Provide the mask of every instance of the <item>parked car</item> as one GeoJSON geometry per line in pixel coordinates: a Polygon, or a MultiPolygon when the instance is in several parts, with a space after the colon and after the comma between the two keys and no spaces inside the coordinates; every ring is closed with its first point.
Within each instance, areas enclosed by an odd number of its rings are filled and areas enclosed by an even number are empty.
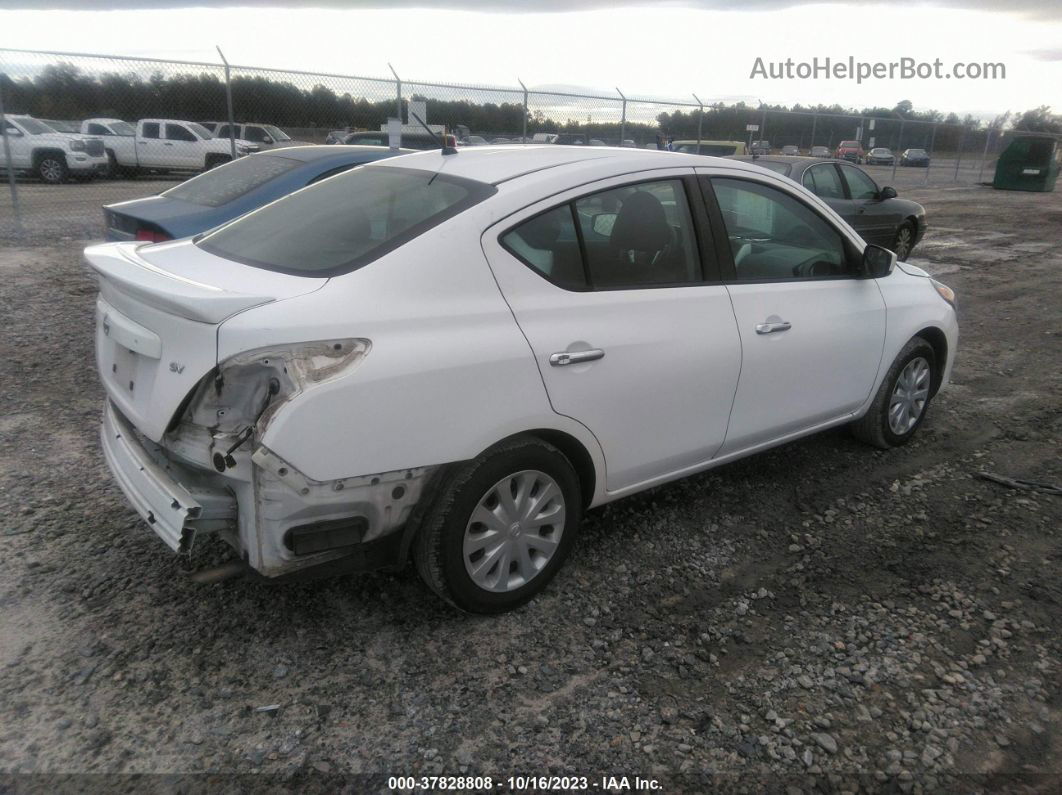
{"type": "Polygon", "coordinates": [[[348,129],[340,129],[338,130],[331,130],[326,137],[325,144],[331,145],[344,143],[345,139],[352,132],[348,129]]]}
{"type": "Polygon", "coordinates": [[[829,148],[825,146],[812,146],[809,154],[811,157],[822,158],[832,158],[832,154],[829,148]]]}
{"type": "Polygon", "coordinates": [[[699,143],[695,140],[677,140],[672,142],[671,151],[693,154],[727,157],[746,154],[747,150],[746,144],[741,141],[729,141],[703,140],[699,143]]]}
{"type": "Polygon", "coordinates": [[[819,158],[802,157],[798,158],[759,158],[755,164],[798,182],[824,201],[868,242],[887,248],[895,253],[900,261],[906,261],[914,247],[923,237],[927,228],[925,208],[916,202],[899,198],[894,188],[878,186],[871,176],[861,169],[845,161],[824,162],[819,158]]]}
{"type": "Polygon", "coordinates": [[[536,144],[555,143],[558,136],[554,133],[535,133],[532,137],[531,142],[536,144]]]}
{"type": "Polygon", "coordinates": [[[758,140],[756,141],[752,141],[749,150],[750,154],[755,155],[769,155],[771,150],[770,142],[766,140],[758,140]]]}
{"type": "MultiPolygon", "coordinates": [[[[258,146],[260,151],[278,148],[312,145],[308,142],[293,140],[288,134],[275,125],[255,123],[242,123],[234,125],[235,138],[253,143],[258,146]]],[[[205,122],[204,126],[212,132],[215,137],[227,140],[230,136],[229,124],[225,122],[205,122]]]]}
{"type": "Polygon", "coordinates": [[[893,165],[896,159],[890,149],[882,147],[875,147],[868,151],[865,156],[865,163],[868,165],[893,165]]]}
{"type": "MultiPolygon", "coordinates": [[[[82,131],[99,135],[104,142],[110,173],[131,176],[144,172],[182,172],[206,170],[232,160],[230,139],[215,138],[209,130],[195,122],[170,119],[141,119],[135,126],[121,120],[105,118],[93,118],[82,121],[82,131]]],[[[258,145],[237,138],[236,157],[259,151],[258,145]]]]}
{"type": "Polygon", "coordinates": [[[556,135],[553,141],[554,144],[563,145],[585,145],[587,140],[582,134],[562,133],[556,135]]]}
{"type": "Polygon", "coordinates": [[[840,141],[834,156],[838,159],[845,160],[856,163],[862,163],[865,156],[864,151],[860,142],[855,140],[840,141]]]}
{"type": "MultiPolygon", "coordinates": [[[[454,147],[458,144],[454,135],[439,133],[437,138],[433,135],[426,133],[410,133],[402,132],[401,137],[401,148],[419,150],[440,149],[440,141],[446,140],[448,146],[454,147]]],[[[363,131],[348,134],[343,142],[349,145],[390,147],[389,134],[385,131],[363,131]]]]}
{"type": "Polygon", "coordinates": [[[632,139],[622,139],[620,145],[621,147],[634,148],[637,146],[635,141],[632,139]]]}
{"type": "Polygon", "coordinates": [[[488,613],[512,609],[542,590],[570,552],[584,510],[830,427],[850,424],[858,437],[883,448],[904,444],[916,433],[937,390],[948,380],[958,339],[952,291],[878,246],[868,245],[827,204],[798,185],[750,163],[641,150],[530,148],[417,153],[364,166],[289,195],[202,236],[162,244],[112,243],[87,247],[85,259],[99,277],[96,323],[97,366],[107,395],[101,432],[104,456],[132,505],[172,550],[188,550],[201,534],[216,533],[235,547],[244,564],[271,578],[316,567],[399,568],[411,557],[430,588],[462,609],[488,613]]]}
{"type": "Polygon", "coordinates": [[[798,146],[792,145],[786,145],[782,147],[781,154],[785,156],[800,156],[800,151],[798,146]]]}
{"type": "Polygon", "coordinates": [[[352,168],[413,150],[393,151],[378,147],[368,147],[311,145],[271,151],[237,159],[181,183],[157,195],[105,205],[103,209],[107,239],[158,242],[199,234],[304,187],[352,168]]]}
{"type": "Polygon", "coordinates": [[[606,142],[601,139],[595,138],[591,138],[588,143],[588,145],[593,146],[609,146],[606,142]]]}
{"type": "Polygon", "coordinates": [[[500,145],[518,142],[518,139],[511,139],[503,137],[496,137],[491,142],[492,145],[500,145]]]}
{"type": "Polygon", "coordinates": [[[930,158],[928,154],[924,149],[916,148],[910,148],[905,150],[901,155],[900,166],[923,167],[929,167],[930,163],[930,158]]]}
{"type": "MultiPolygon", "coordinates": [[[[71,177],[81,180],[88,180],[107,172],[107,161],[102,141],[97,138],[59,132],[38,119],[23,115],[5,115],[4,120],[4,130],[10,150],[10,162],[13,172],[25,174],[31,174],[50,184],[61,184],[71,177]]],[[[0,173],[7,173],[6,157],[0,163],[0,173]]]]}
{"type": "Polygon", "coordinates": [[[460,140],[460,143],[464,146],[482,146],[490,144],[486,139],[481,136],[475,135],[470,135],[460,140]]]}

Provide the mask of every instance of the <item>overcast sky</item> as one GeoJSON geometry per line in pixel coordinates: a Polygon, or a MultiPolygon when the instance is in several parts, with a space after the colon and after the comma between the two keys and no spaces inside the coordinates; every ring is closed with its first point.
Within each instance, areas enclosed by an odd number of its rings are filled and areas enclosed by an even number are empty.
{"type": "MultiPolygon", "coordinates": [[[[312,6],[274,0],[249,0],[234,8],[188,8],[179,0],[0,0],[0,47],[61,50],[214,61],[218,43],[232,63],[377,76],[387,76],[390,61],[404,78],[497,85],[560,86],[580,86],[609,92],[617,85],[627,94],[689,98],[695,91],[705,102],[837,103],[848,106],[892,105],[905,98],[919,107],[982,115],[1049,104],[1062,111],[1062,1],[935,0],[882,5],[755,0],[739,3],[700,0],[646,3],[593,0],[447,0],[443,2],[318,0],[312,6]],[[929,79],[925,80],[756,79],[750,76],[757,57],[766,61],[847,60],[850,56],[865,62],[942,59],[945,72],[956,62],[1003,63],[1007,78],[992,80],[929,79]]],[[[8,70],[18,72],[16,60],[8,55],[8,70]]]]}

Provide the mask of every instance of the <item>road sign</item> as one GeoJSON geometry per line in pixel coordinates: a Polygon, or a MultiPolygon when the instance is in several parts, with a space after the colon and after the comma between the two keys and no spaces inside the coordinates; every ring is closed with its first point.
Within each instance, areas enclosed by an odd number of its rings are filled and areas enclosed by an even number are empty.
{"type": "Polygon", "coordinates": [[[746,131],[755,132],[759,130],[759,125],[755,124],[746,124],[746,131]]]}

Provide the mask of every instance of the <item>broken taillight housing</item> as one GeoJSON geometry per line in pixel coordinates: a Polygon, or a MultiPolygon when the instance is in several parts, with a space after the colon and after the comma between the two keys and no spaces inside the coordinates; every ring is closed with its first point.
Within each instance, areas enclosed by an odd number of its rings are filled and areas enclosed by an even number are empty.
{"type": "Polygon", "coordinates": [[[279,408],[285,403],[308,389],[347,376],[357,368],[372,347],[369,339],[349,338],[309,342],[251,350],[233,356],[221,363],[213,376],[204,379],[191,403],[189,419],[192,423],[224,433],[241,433],[252,426],[260,432],[279,408]]]}

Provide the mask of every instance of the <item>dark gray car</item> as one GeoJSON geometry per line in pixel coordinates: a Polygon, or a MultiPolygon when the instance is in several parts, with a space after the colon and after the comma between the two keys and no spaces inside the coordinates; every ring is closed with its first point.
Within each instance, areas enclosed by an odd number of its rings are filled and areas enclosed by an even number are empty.
{"type": "Polygon", "coordinates": [[[794,180],[810,190],[825,201],[868,242],[888,248],[896,253],[900,261],[905,261],[915,246],[923,238],[926,228],[925,210],[919,203],[899,198],[894,188],[879,186],[865,171],[849,162],[808,157],[792,158],[743,156],[734,159],[749,161],[794,180]]]}

